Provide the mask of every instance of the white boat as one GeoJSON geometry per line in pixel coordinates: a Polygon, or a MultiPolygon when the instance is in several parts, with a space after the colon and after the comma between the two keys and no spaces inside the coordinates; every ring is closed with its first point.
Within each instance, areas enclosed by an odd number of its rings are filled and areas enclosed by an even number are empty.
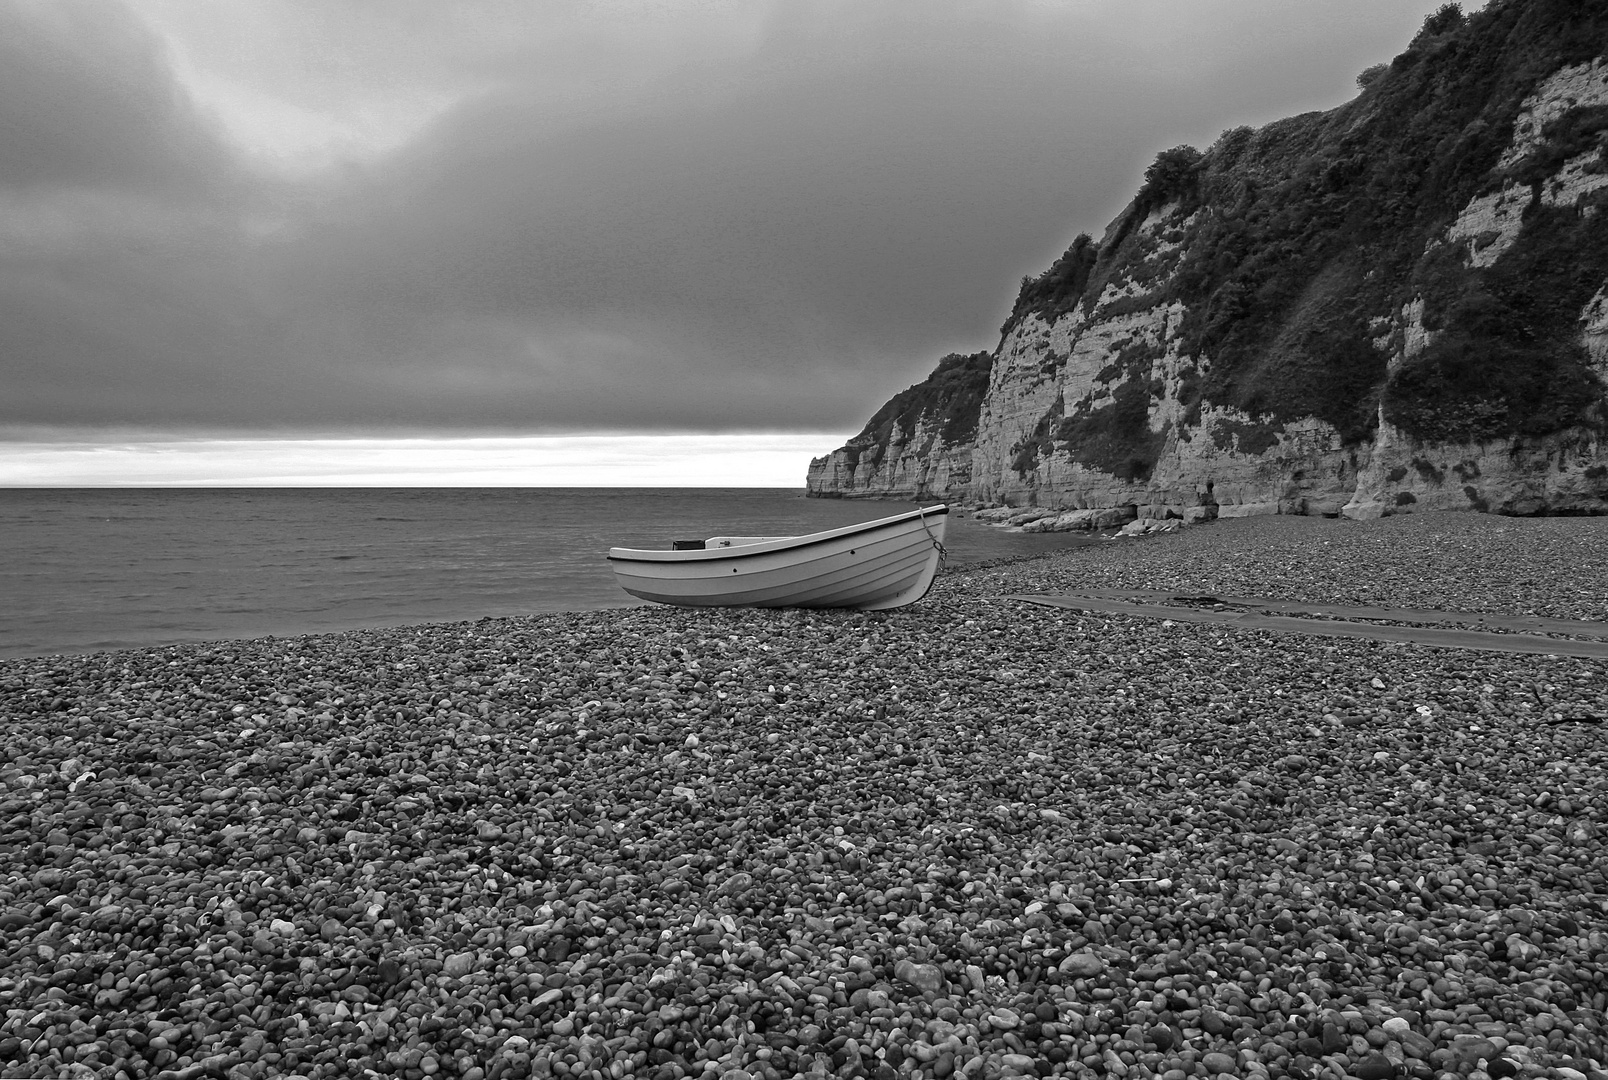
{"type": "Polygon", "coordinates": [[[718,536],[702,541],[676,541],[672,551],[612,548],[608,556],[620,586],[631,595],[655,602],[684,606],[731,606],[890,609],[913,603],[926,594],[946,552],[942,544],[948,512],[947,505],[937,505],[869,522],[795,537],[718,536]]]}

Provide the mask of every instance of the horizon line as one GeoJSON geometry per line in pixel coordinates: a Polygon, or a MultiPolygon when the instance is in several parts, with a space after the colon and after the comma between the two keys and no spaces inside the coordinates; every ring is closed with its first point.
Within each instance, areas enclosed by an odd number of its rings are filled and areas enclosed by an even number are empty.
{"type": "Polygon", "coordinates": [[[0,489],[157,488],[668,488],[803,488],[810,460],[848,441],[839,432],[588,434],[510,436],[193,437],[0,441],[0,489]]]}

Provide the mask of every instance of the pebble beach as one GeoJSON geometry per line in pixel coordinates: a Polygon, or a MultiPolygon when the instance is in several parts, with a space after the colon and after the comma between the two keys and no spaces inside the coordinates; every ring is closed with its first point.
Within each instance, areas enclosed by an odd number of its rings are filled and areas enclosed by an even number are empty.
{"type": "Polygon", "coordinates": [[[1608,662],[1311,637],[1036,607],[1002,597],[1100,586],[1608,621],[1608,519],[1426,514],[1367,521],[1249,518],[943,574],[922,603],[885,613],[635,608],[0,662],[0,1077],[525,1077],[1092,1077],[1608,1078],[1608,662]]]}

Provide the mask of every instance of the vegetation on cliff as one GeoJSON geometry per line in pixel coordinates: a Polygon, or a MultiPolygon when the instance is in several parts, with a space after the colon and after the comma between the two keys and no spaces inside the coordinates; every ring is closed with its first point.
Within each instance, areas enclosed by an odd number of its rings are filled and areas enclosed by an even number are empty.
{"type": "Polygon", "coordinates": [[[842,448],[851,472],[865,455],[879,462],[891,442],[907,440],[920,424],[950,446],[970,442],[975,438],[983,399],[988,387],[993,356],[986,351],[967,355],[955,353],[945,356],[927,379],[898,393],[877,411],[862,430],[842,448]]]}
{"type": "Polygon", "coordinates": [[[1002,336],[1030,312],[1049,323],[1075,310],[1090,292],[1089,287],[1100,257],[1118,250],[1135,224],[1153,210],[1171,202],[1191,203],[1196,196],[1201,153],[1193,147],[1181,146],[1162,152],[1147,169],[1141,190],[1114,228],[1103,247],[1086,234],[1079,234],[1069,248],[1040,276],[1023,278],[1009,317],[1001,329],[1002,336]]]}
{"type": "Polygon", "coordinates": [[[1099,254],[1099,247],[1088,234],[1079,234],[1068,249],[1039,277],[1024,277],[1010,315],[1001,331],[1002,335],[1026,314],[1033,312],[1049,323],[1074,310],[1082,297],[1099,254]]]}
{"type": "MultiPolygon", "coordinates": [[[[1389,65],[1363,73],[1359,98],[1338,109],[1227,132],[1204,154],[1179,146],[1158,154],[1138,195],[1098,247],[1084,235],[1042,276],[1024,280],[1005,331],[1031,312],[1048,321],[1076,312],[1096,316],[1102,283],[1150,236],[1134,227],[1167,204],[1182,238],[1178,264],[1154,268],[1159,291],[1121,300],[1129,307],[1175,300],[1184,303],[1183,353],[1200,361],[1194,401],[1236,407],[1274,428],[1305,415],[1325,419],[1352,445],[1371,438],[1381,403],[1390,421],[1428,440],[1544,433],[1583,423],[1601,423],[1603,392],[1578,341],[1578,313],[1608,275],[1608,216],[1541,204],[1539,184],[1566,160],[1608,144],[1608,108],[1576,107],[1546,126],[1541,147],[1504,174],[1497,167],[1524,99],[1557,68],[1600,56],[1608,45],[1608,6],[1577,0],[1496,3],[1468,17],[1453,3],[1431,15],[1408,49],[1389,65]],[[1464,205],[1508,182],[1536,189],[1518,241],[1495,267],[1473,267],[1465,247],[1438,242],[1464,205]],[[1439,332],[1432,345],[1390,374],[1373,320],[1422,296],[1425,327],[1439,332]]],[[[1142,461],[1160,449],[1152,433],[1130,422],[1145,374],[1134,364],[1134,384],[1112,387],[1129,407],[1074,411],[1055,427],[1055,444],[1088,464],[1143,477],[1142,461]],[[1112,445],[1113,432],[1128,432],[1131,446],[1112,445]]]]}
{"type": "MultiPolygon", "coordinates": [[[[1139,483],[1151,476],[1167,435],[1152,428],[1152,404],[1170,391],[1179,397],[1177,434],[1187,439],[1206,405],[1238,409],[1233,441],[1245,453],[1267,449],[1293,420],[1320,417],[1352,447],[1372,440],[1380,417],[1430,443],[1538,436],[1578,427],[1608,430],[1608,393],[1580,341],[1580,314],[1608,277],[1608,184],[1574,204],[1557,198],[1559,169],[1608,174],[1608,106],[1565,102],[1548,112],[1529,154],[1505,160],[1524,104],[1555,72],[1608,54],[1608,5],[1598,0],[1494,0],[1473,14],[1449,2],[1431,15],[1403,53],[1358,75],[1358,96],[1340,108],[1227,131],[1204,153],[1183,145],[1159,153],[1134,200],[1099,242],[1082,233],[1042,275],[1023,279],[1001,339],[1027,320],[1107,320],[1168,305],[1181,315],[1168,332],[1117,341],[1092,393],[1079,401],[1060,397],[1011,449],[1010,463],[1024,479],[1051,453],[1139,483]],[[1473,200],[1506,190],[1525,200],[1518,234],[1503,236],[1500,258],[1474,257],[1498,237],[1447,238],[1473,200]]],[[[857,439],[857,455],[881,444],[899,418],[936,413],[970,441],[987,381],[987,356],[947,358],[931,379],[888,402],[857,439]]]]}
{"type": "Polygon", "coordinates": [[[1524,99],[1558,68],[1600,56],[1608,45],[1608,6],[1583,0],[1533,0],[1495,4],[1467,17],[1452,3],[1432,14],[1410,46],[1385,71],[1372,73],[1359,97],[1340,109],[1227,133],[1198,163],[1200,204],[1172,290],[1186,304],[1185,353],[1206,359],[1202,397],[1280,422],[1311,414],[1329,421],[1352,443],[1370,436],[1379,403],[1389,420],[1426,439],[1459,439],[1542,433],[1600,418],[1590,407],[1603,396],[1578,340],[1578,315],[1608,271],[1608,218],[1540,204],[1539,183],[1567,158],[1602,146],[1608,110],[1579,107],[1546,127],[1542,147],[1505,174],[1497,168],[1524,99]],[[1439,241],[1469,201],[1512,181],[1537,187],[1517,242],[1494,267],[1472,266],[1465,247],[1439,241]],[[1425,328],[1441,331],[1433,343],[1389,376],[1369,318],[1401,307],[1422,296],[1425,328]]]}
{"type": "Polygon", "coordinates": [[[1384,412],[1389,421],[1427,439],[1462,441],[1506,434],[1541,435],[1575,425],[1601,425],[1603,391],[1578,336],[1578,314],[1608,276],[1608,229],[1599,215],[1581,219],[1573,209],[1532,205],[1517,243],[1498,261],[1478,274],[1452,273],[1437,277],[1433,261],[1425,277],[1425,325],[1438,332],[1432,342],[1395,372],[1385,387],[1384,412]]]}

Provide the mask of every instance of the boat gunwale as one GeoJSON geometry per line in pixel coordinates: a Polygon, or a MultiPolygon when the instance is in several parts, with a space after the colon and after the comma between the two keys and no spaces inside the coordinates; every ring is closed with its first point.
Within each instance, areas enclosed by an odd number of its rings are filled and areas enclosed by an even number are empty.
{"type": "Polygon", "coordinates": [[[816,545],[851,538],[860,534],[918,519],[946,516],[949,512],[948,504],[939,504],[933,507],[923,508],[884,518],[831,530],[736,548],[677,550],[663,550],[612,548],[606,558],[610,562],[677,563],[720,562],[795,551],[816,545]]]}

